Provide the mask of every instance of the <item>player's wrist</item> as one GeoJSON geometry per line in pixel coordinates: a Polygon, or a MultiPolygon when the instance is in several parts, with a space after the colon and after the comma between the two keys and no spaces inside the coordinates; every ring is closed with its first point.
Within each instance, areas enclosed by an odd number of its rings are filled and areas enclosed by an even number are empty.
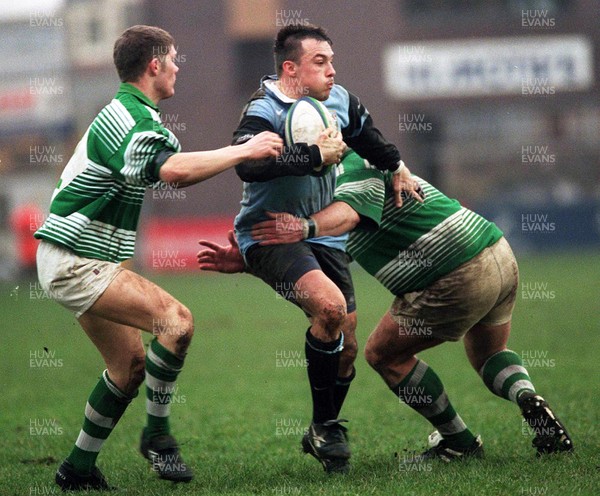
{"type": "Polygon", "coordinates": [[[313,167],[318,167],[324,163],[324,157],[323,152],[320,146],[316,144],[308,146],[310,149],[315,150],[315,148],[317,153],[313,153],[312,157],[315,159],[313,164],[313,167]]]}
{"type": "Polygon", "coordinates": [[[301,218],[303,219],[300,219],[302,227],[302,239],[304,240],[308,238],[309,232],[308,220],[305,218],[301,218]]]}
{"type": "Polygon", "coordinates": [[[239,153],[241,160],[247,161],[252,159],[252,151],[253,153],[252,145],[250,142],[251,138],[239,145],[233,145],[234,151],[235,152],[239,153]]]}
{"type": "Polygon", "coordinates": [[[308,154],[306,158],[303,157],[301,161],[302,165],[306,167],[306,172],[309,173],[315,169],[319,168],[323,162],[323,157],[321,149],[318,145],[314,144],[315,145],[302,145],[307,147],[308,154]]]}
{"type": "Polygon", "coordinates": [[[302,223],[302,233],[303,239],[308,239],[318,237],[318,225],[313,217],[310,217],[301,219],[302,223]]]}

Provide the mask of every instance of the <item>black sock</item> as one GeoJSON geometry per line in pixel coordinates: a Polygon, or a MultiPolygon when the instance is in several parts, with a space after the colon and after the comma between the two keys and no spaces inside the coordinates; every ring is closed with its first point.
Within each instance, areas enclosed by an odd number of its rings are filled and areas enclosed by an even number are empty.
{"type": "Polygon", "coordinates": [[[350,386],[351,382],[355,378],[356,374],[356,369],[353,367],[351,375],[347,377],[337,377],[334,390],[334,404],[336,411],[336,417],[338,417],[350,386]]]}
{"type": "Polygon", "coordinates": [[[307,371],[310,385],[313,403],[313,423],[322,423],[328,420],[335,419],[337,412],[334,403],[334,393],[339,363],[339,358],[343,341],[343,333],[337,341],[326,343],[314,337],[310,332],[310,327],[306,334],[305,352],[308,363],[307,371]]]}

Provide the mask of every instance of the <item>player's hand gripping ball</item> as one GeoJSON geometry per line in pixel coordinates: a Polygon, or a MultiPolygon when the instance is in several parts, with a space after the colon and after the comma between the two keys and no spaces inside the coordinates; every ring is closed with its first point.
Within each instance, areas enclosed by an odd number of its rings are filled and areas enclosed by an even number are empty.
{"type": "MultiPolygon", "coordinates": [[[[309,145],[314,145],[321,133],[331,126],[337,127],[337,123],[333,116],[323,103],[311,97],[306,96],[298,99],[290,108],[286,116],[285,129],[285,145],[292,148],[295,143],[305,143],[309,145]]],[[[325,175],[329,172],[331,165],[325,167],[322,165],[314,169],[312,175],[319,176],[325,175]]]]}

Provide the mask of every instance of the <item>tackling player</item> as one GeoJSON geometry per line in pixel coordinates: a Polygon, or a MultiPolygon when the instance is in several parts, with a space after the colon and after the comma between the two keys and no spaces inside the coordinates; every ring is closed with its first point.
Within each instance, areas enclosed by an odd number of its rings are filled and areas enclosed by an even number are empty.
{"type": "MultiPolygon", "coordinates": [[[[484,455],[481,440],[472,433],[454,409],[437,374],[423,361],[416,357],[417,353],[445,342],[463,339],[468,359],[492,393],[519,405],[523,416],[535,433],[533,444],[539,454],[573,450],[569,434],[542,397],[537,394],[519,355],[506,348],[518,283],[518,268],[511,250],[501,231],[492,223],[448,198],[432,186],[416,176],[426,196],[423,204],[410,199],[399,209],[394,206],[390,174],[379,171],[351,151],[338,167],[338,177],[334,203],[312,216],[321,234],[336,235],[352,230],[347,245],[348,253],[395,296],[393,304],[369,338],[365,350],[367,361],[382,377],[393,393],[431,423],[437,429],[430,437],[431,448],[423,454],[424,458],[437,458],[447,461],[484,455]]],[[[264,245],[297,242],[305,238],[305,219],[287,219],[286,223],[277,222],[278,214],[270,214],[274,219],[257,224],[252,235],[264,245]]],[[[243,262],[234,245],[226,248],[202,242],[209,249],[198,252],[200,268],[230,272],[243,270],[243,262]]]]}
{"type": "MultiPolygon", "coordinates": [[[[354,332],[356,325],[354,292],[346,254],[344,250],[345,236],[313,236],[305,241],[289,245],[261,246],[251,236],[252,225],[268,218],[266,211],[287,211],[302,217],[308,217],[332,202],[335,185],[335,171],[330,167],[320,167],[338,162],[347,144],[382,169],[402,172],[399,153],[396,147],[385,140],[375,127],[369,114],[358,98],[334,82],[332,41],[321,27],[292,25],[279,30],[274,49],[277,75],[263,78],[260,88],[251,98],[244,109],[232,143],[238,144],[263,131],[273,131],[283,137],[286,115],[291,105],[301,96],[309,96],[322,101],[327,108],[335,113],[340,131],[330,128],[312,147],[302,143],[284,149],[280,157],[242,163],[235,168],[244,183],[242,208],[235,220],[235,228],[241,251],[252,273],[263,280],[289,300],[300,306],[309,317],[311,324],[306,333],[305,349],[313,404],[312,420],[304,448],[322,463],[326,471],[347,471],[350,454],[344,428],[338,415],[350,384],[355,374],[353,365],[357,348],[354,332]]],[[[399,202],[400,189],[404,188],[416,195],[410,175],[404,169],[404,175],[396,174],[394,180],[399,202]]]]}
{"type": "Polygon", "coordinates": [[[34,236],[42,240],[37,253],[38,274],[41,285],[58,302],[73,312],[84,330],[104,358],[106,368],[87,401],[83,426],[71,452],[56,473],[56,483],[64,490],[110,489],[96,463],[99,451],[145,379],[147,424],[142,433],[140,450],[161,478],[176,481],[190,481],[193,472],[183,461],[169,425],[170,399],[194,331],[193,317],[187,308],[158,286],[121,266],[120,262],[133,257],[137,223],[146,187],[163,181],[175,186],[185,186],[205,180],[245,160],[278,156],[283,143],[275,133],[262,133],[241,146],[231,146],[211,151],[181,153],[179,143],[174,134],[162,125],[157,103],[173,95],[178,69],[173,37],[163,29],[147,26],[134,26],[124,32],[114,44],[114,62],[122,82],[115,97],[98,115],[87,130],[62,174],[52,197],[49,216],[34,236]],[[139,329],[155,334],[146,354],[139,329]]]}

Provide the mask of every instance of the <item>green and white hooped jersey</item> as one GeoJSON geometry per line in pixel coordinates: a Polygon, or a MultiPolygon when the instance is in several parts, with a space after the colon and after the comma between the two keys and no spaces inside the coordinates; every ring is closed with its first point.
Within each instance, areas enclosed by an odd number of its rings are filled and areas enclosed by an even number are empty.
{"type": "Polygon", "coordinates": [[[449,198],[421,178],[413,176],[420,184],[426,196],[423,204],[411,198],[404,201],[402,208],[397,208],[394,203],[391,172],[383,173],[352,151],[338,166],[335,200],[347,203],[361,216],[361,221],[355,230],[351,232],[347,244],[347,252],[368,272],[395,295],[424,289],[438,279],[474,257],[504,235],[499,228],[479,215],[461,206],[458,201],[449,198]]]}
{"type": "Polygon", "coordinates": [[[120,262],[133,256],[138,221],[146,187],[159,182],[159,166],[155,162],[156,155],[162,152],[180,152],[180,144],[174,134],[162,125],[158,107],[139,90],[130,84],[122,83],[114,99],[100,111],[77,146],[74,153],[64,170],[52,197],[49,216],[33,236],[69,248],[80,256],[114,262],[120,262]]]}

